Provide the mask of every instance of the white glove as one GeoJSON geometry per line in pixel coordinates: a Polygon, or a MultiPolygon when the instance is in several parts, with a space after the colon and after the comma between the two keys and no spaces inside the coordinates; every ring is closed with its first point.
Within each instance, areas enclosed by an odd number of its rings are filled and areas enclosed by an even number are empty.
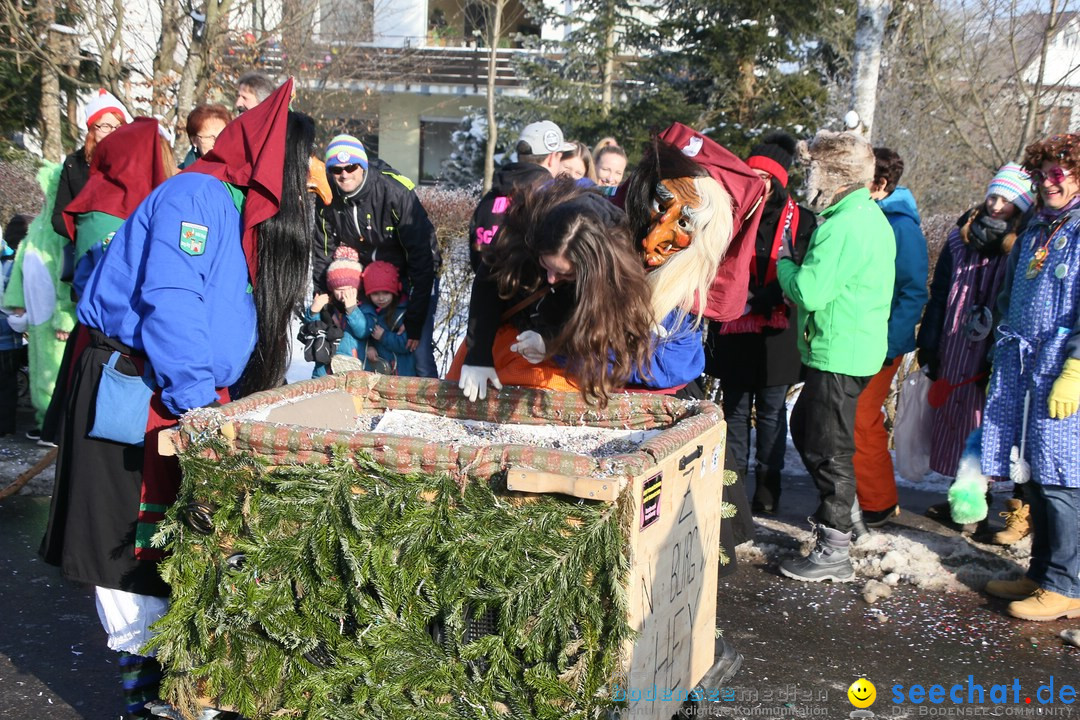
{"type": "Polygon", "coordinates": [[[518,334],[516,338],[517,342],[509,347],[511,351],[521,354],[529,363],[536,364],[542,362],[546,355],[546,346],[543,337],[535,331],[528,330],[518,334]]]}
{"type": "Polygon", "coordinates": [[[495,389],[502,389],[502,385],[494,368],[490,367],[463,365],[461,369],[458,385],[468,399],[474,402],[477,398],[485,400],[487,393],[487,385],[489,381],[495,389]]]}
{"type": "Polygon", "coordinates": [[[6,318],[8,324],[13,331],[18,334],[26,333],[29,325],[29,316],[25,313],[21,315],[9,314],[6,318]]]}

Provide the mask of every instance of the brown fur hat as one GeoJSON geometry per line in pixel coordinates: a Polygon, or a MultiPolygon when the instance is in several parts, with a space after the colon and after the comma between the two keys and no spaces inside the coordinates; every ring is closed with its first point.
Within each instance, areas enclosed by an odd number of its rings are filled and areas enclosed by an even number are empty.
{"type": "Polygon", "coordinates": [[[809,161],[809,171],[807,179],[807,196],[811,209],[819,212],[828,207],[845,191],[869,185],[874,180],[875,159],[870,141],[860,135],[850,132],[836,132],[820,130],[808,144],[800,144],[800,155],[809,161]]]}

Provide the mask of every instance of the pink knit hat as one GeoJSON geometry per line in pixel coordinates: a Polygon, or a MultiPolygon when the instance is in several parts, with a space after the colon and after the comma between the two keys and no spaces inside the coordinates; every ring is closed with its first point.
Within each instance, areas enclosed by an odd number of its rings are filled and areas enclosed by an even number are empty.
{"type": "Polygon", "coordinates": [[[376,261],[368,265],[364,273],[364,285],[367,295],[377,292],[388,292],[395,295],[399,294],[402,289],[397,266],[385,261],[376,261]]]}
{"type": "Polygon", "coordinates": [[[328,268],[326,282],[328,289],[332,291],[339,288],[350,287],[361,289],[362,285],[363,267],[359,260],[358,252],[348,245],[341,245],[335,251],[333,259],[328,268]]]}

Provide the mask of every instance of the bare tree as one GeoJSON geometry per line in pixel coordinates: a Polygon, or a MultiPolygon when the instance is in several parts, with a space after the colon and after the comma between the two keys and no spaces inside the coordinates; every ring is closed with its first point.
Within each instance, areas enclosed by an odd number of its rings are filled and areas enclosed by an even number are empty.
{"type": "Polygon", "coordinates": [[[941,0],[912,0],[899,6],[890,20],[874,133],[875,141],[899,151],[906,165],[904,181],[916,194],[924,210],[954,213],[980,199],[993,172],[1005,162],[1021,159],[1024,146],[1047,132],[1068,131],[1071,106],[1080,104],[1080,55],[1073,49],[1080,34],[1080,18],[1075,11],[1076,0],[1047,0],[1037,4],[1008,0],[972,0],[960,3],[941,0]]]}
{"type": "Polygon", "coordinates": [[[488,40],[488,66],[486,92],[487,141],[485,146],[483,191],[487,192],[492,186],[494,174],[494,158],[498,136],[498,126],[495,112],[496,98],[496,81],[498,42],[502,35],[503,15],[508,0],[493,0],[489,12],[490,18],[488,40]]]}
{"type": "Polygon", "coordinates": [[[861,131],[869,137],[874,120],[879,74],[886,23],[891,10],[891,0],[858,0],[857,8],[852,80],[852,96],[851,109],[857,112],[861,125],[861,131]]]}
{"type": "Polygon", "coordinates": [[[0,0],[0,27],[4,32],[5,43],[0,49],[4,59],[20,67],[26,65],[40,68],[41,98],[39,108],[41,138],[44,157],[53,160],[63,159],[63,107],[61,78],[78,86],[78,80],[71,77],[79,59],[78,37],[74,29],[69,26],[58,23],[59,9],[71,14],[74,3],[59,3],[55,0],[40,0],[35,3],[25,3],[18,0],[0,0]]]}
{"type": "MultiPolygon", "coordinates": [[[[45,158],[55,161],[63,159],[60,104],[60,89],[59,72],[55,66],[47,65],[43,67],[42,76],[41,116],[42,120],[42,150],[45,158]]],[[[59,32],[53,28],[55,17],[55,11],[52,0],[44,0],[41,4],[41,21],[47,24],[45,50],[46,55],[51,58],[56,58],[59,53],[59,32]]]]}

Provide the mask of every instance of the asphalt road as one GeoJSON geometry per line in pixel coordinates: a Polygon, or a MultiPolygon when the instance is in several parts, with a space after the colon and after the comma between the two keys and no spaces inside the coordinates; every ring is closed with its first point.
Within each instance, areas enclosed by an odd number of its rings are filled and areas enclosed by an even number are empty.
{"type": "MultiPolygon", "coordinates": [[[[864,582],[842,585],[798,583],[779,576],[777,562],[798,547],[807,514],[813,509],[814,494],[805,477],[795,476],[785,488],[783,516],[759,526],[756,547],[742,550],[739,572],[721,581],[717,624],[726,639],[746,656],[741,670],[722,690],[722,698],[696,708],[697,717],[849,717],[854,710],[846,690],[860,676],[876,685],[877,700],[870,710],[880,717],[1069,717],[1080,708],[1060,702],[1062,685],[1080,686],[1080,649],[1064,644],[1057,633],[1080,622],[1029,623],[1006,617],[1003,603],[964,588],[948,592],[902,583],[872,605],[863,598],[864,582]],[[958,683],[963,703],[911,703],[913,685],[927,692],[936,683],[948,690],[958,683]],[[990,702],[992,685],[1008,685],[1008,702],[990,702]],[[1052,676],[1056,702],[1046,706],[1039,702],[1046,694],[1052,676]],[[981,685],[985,701],[966,703],[969,684],[974,700],[981,685]],[[898,691],[905,702],[893,702],[898,691]]],[[[106,648],[89,590],[62,580],[56,569],[42,563],[35,555],[48,512],[47,496],[22,494],[0,502],[0,660],[0,718],[24,720],[112,719],[120,716],[119,676],[114,654],[106,648]]],[[[957,535],[917,515],[939,496],[909,489],[900,491],[904,514],[883,533],[901,532],[934,550],[957,535]]],[[[1011,556],[976,547],[973,554],[951,554],[941,562],[959,577],[977,577],[980,566],[1021,570],[1011,556]]],[[[45,451],[22,439],[0,438],[0,487],[45,451]]],[[[31,492],[48,492],[46,476],[30,487],[31,492]]]]}

